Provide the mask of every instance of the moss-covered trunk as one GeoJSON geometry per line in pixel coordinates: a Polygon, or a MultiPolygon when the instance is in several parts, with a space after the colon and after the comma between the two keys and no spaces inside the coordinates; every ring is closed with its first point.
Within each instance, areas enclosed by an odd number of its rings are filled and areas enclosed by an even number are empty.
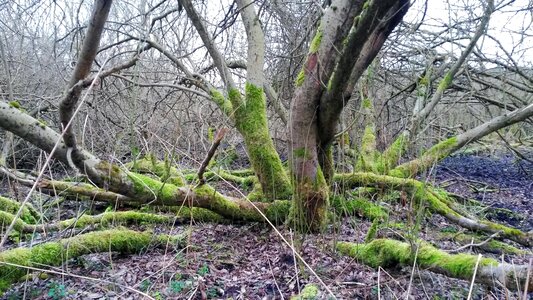
{"type": "MultiPolygon", "coordinates": [[[[288,176],[283,168],[281,161],[269,132],[266,113],[266,102],[264,93],[262,87],[258,87],[248,83],[245,90],[245,95],[244,102],[234,109],[236,129],[243,135],[246,146],[248,156],[255,172],[261,185],[263,194],[265,198],[271,201],[277,199],[286,199],[290,198],[291,192],[291,188],[288,176]]],[[[234,99],[242,97],[237,90],[232,90],[229,95],[233,103],[240,102],[234,99]]]]}
{"type": "MultiPolygon", "coordinates": [[[[318,99],[317,94],[320,94],[319,83],[314,80],[305,80],[297,91],[291,106],[291,154],[291,167],[294,189],[292,214],[294,225],[297,230],[315,232],[321,230],[327,221],[326,214],[328,203],[328,185],[321,169],[319,155],[324,163],[327,159],[326,152],[319,154],[318,129],[318,122],[315,110],[317,105],[310,103],[310,99],[318,99]]],[[[317,54],[311,53],[304,69],[305,77],[315,77],[316,69],[312,66],[317,63],[317,54]]]]}

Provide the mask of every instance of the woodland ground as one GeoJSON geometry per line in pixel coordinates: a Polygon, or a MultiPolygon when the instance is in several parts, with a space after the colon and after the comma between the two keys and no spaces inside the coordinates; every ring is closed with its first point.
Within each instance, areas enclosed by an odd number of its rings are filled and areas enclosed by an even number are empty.
{"type": "MultiPolygon", "coordinates": [[[[16,284],[1,299],[141,299],[145,297],[122,288],[128,285],[156,299],[288,299],[309,283],[317,283],[317,279],[294,259],[292,252],[281,240],[275,231],[263,224],[231,225],[190,223],[171,227],[161,226],[154,228],[155,232],[185,233],[188,238],[187,247],[181,250],[148,248],[142,254],[122,257],[112,253],[85,255],[57,269],[45,266],[41,268],[89,277],[97,280],[78,278],[67,275],[46,275],[16,284]]],[[[324,234],[304,236],[295,236],[294,241],[304,258],[331,290],[338,299],[377,299],[378,291],[383,299],[404,299],[408,289],[413,299],[466,299],[470,282],[453,279],[424,270],[408,268],[378,272],[332,250],[336,240],[362,242],[371,222],[363,219],[352,218],[337,221],[324,234]]],[[[526,231],[533,230],[533,163],[517,159],[510,151],[493,154],[460,154],[447,158],[426,178],[449,191],[468,198],[480,200],[491,206],[509,209],[523,216],[489,215],[489,219],[509,224],[526,231]]],[[[441,232],[454,233],[463,230],[435,214],[418,234],[442,249],[453,250],[462,245],[442,237],[441,232]]],[[[518,294],[508,293],[495,286],[491,287],[475,284],[472,299],[516,299],[518,294]]],[[[68,202],[59,207],[61,218],[70,217],[79,209],[79,204],[68,202]]],[[[510,256],[494,255],[495,258],[519,264],[527,264],[528,256],[510,256]]],[[[391,211],[407,211],[408,205],[391,204],[391,211]]],[[[220,183],[217,188],[227,194],[233,188],[220,183]]],[[[533,149],[522,149],[529,160],[533,160],[533,149]]],[[[292,233],[280,226],[278,230],[286,237],[291,237],[292,233]]],[[[320,299],[329,299],[324,288],[320,287],[320,299]]],[[[53,237],[35,236],[35,243],[53,237]]],[[[60,233],[64,236],[80,233],[76,231],[60,233]]],[[[383,235],[394,235],[394,230],[387,230],[383,235]]]]}

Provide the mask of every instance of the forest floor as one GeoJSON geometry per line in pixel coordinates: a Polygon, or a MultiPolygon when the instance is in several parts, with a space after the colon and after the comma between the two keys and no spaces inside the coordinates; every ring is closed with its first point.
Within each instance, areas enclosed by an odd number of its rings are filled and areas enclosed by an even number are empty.
{"type": "MultiPolygon", "coordinates": [[[[61,271],[66,275],[50,275],[21,282],[13,286],[1,299],[144,299],[147,298],[123,287],[128,286],[145,293],[156,299],[288,299],[309,283],[316,283],[320,290],[319,299],[333,299],[313,274],[294,258],[292,251],[279,237],[278,231],[296,248],[337,299],[376,299],[379,295],[384,299],[406,299],[408,294],[413,299],[466,299],[471,284],[466,281],[453,279],[427,271],[409,267],[393,270],[375,270],[333,251],[336,240],[362,242],[370,225],[370,221],[351,217],[337,221],[326,233],[318,235],[296,236],[282,226],[274,230],[263,224],[225,225],[193,223],[171,227],[159,226],[153,231],[176,234],[183,233],[188,237],[187,248],[178,251],[170,249],[148,248],[141,254],[122,257],[114,253],[106,253],[86,255],[57,268],[44,266],[43,269],[61,271]],[[76,274],[84,277],[74,277],[67,274],[76,274]]],[[[495,220],[509,224],[526,231],[533,230],[533,164],[525,160],[518,161],[509,153],[498,154],[458,155],[446,159],[437,167],[429,178],[439,186],[462,196],[479,200],[488,205],[508,209],[521,214],[523,218],[511,218],[499,215],[487,216],[495,220]]],[[[437,215],[422,224],[419,236],[444,249],[458,249],[461,245],[438,236],[443,232],[458,232],[462,230],[437,215]]],[[[473,288],[473,299],[515,299],[519,296],[499,288],[475,284],[473,288]]],[[[529,257],[496,255],[495,258],[519,264],[525,263],[529,257]]],[[[409,208],[395,203],[392,210],[405,213],[409,208]]],[[[527,156],[533,160],[533,150],[527,156]]],[[[475,249],[461,251],[475,253],[475,249]]]]}

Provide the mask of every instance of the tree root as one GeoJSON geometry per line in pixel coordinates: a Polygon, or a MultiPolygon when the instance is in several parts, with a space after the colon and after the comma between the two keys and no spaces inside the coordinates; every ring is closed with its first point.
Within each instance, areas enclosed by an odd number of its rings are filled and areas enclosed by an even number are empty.
{"type": "MultiPolygon", "coordinates": [[[[474,280],[479,283],[483,283],[491,286],[497,283],[502,285],[512,290],[522,290],[527,282],[528,266],[524,265],[519,266],[505,263],[500,263],[494,259],[486,258],[481,258],[478,263],[478,257],[473,255],[465,254],[449,254],[423,242],[417,249],[412,249],[410,244],[394,240],[386,239],[376,239],[369,243],[363,244],[357,244],[346,242],[338,242],[337,249],[341,253],[360,260],[365,264],[374,267],[382,267],[409,266],[413,265],[414,261],[422,268],[451,277],[467,280],[471,280],[475,272],[476,275],[474,280]]],[[[529,280],[527,290],[533,292],[533,280],[529,280]]]]}
{"type": "Polygon", "coordinates": [[[162,234],[155,235],[150,232],[140,232],[124,229],[109,230],[89,233],[54,242],[50,242],[35,246],[31,248],[18,248],[0,252],[0,295],[13,283],[26,275],[27,271],[24,266],[35,266],[39,267],[44,265],[53,266],[58,266],[72,258],[91,253],[114,251],[119,252],[124,254],[137,253],[150,246],[174,245],[177,247],[183,247],[183,240],[179,237],[173,237],[168,235],[162,234]]]}

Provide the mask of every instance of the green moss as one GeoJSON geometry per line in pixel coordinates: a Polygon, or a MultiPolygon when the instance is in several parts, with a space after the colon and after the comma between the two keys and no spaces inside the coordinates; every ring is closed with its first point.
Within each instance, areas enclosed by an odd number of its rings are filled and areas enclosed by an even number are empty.
{"type": "Polygon", "coordinates": [[[380,157],[380,164],[377,171],[381,174],[385,174],[389,172],[389,170],[393,168],[397,165],[399,161],[406,149],[407,143],[407,135],[400,134],[395,140],[383,153],[380,157]]]}
{"type": "Polygon", "coordinates": [[[367,243],[371,241],[376,237],[380,222],[378,219],[374,219],[365,237],[365,243],[367,243]]]}
{"type": "Polygon", "coordinates": [[[368,0],[364,2],[363,7],[364,10],[369,8],[370,4],[370,0],[368,0]]]}
{"type": "Polygon", "coordinates": [[[208,127],[207,133],[207,137],[209,141],[213,141],[214,140],[214,136],[215,130],[213,127],[208,127]]]}
{"type": "MultiPolygon", "coordinates": [[[[369,243],[363,244],[356,244],[345,242],[341,242],[337,244],[337,250],[346,255],[359,259],[364,263],[373,267],[385,267],[408,266],[412,265],[415,257],[415,251],[412,250],[410,244],[393,240],[385,239],[376,239],[369,243]]],[[[478,257],[473,255],[463,254],[459,254],[453,255],[437,249],[427,244],[422,244],[419,248],[416,257],[417,264],[422,268],[426,268],[458,278],[471,279],[478,257]]],[[[497,261],[487,258],[482,258],[480,262],[480,266],[498,265],[497,261]]]]}
{"type": "Polygon", "coordinates": [[[195,207],[191,207],[191,208],[183,206],[184,207],[177,207],[175,210],[177,216],[193,220],[199,222],[227,223],[226,219],[220,215],[207,209],[195,207]]]}
{"type": "Polygon", "coordinates": [[[302,86],[305,80],[305,73],[303,69],[298,73],[296,80],[295,81],[296,86],[298,87],[302,86]]]}
{"type": "Polygon", "coordinates": [[[48,126],[45,120],[40,118],[38,118],[39,126],[44,129],[45,128],[48,126]]]}
{"type": "Polygon", "coordinates": [[[309,159],[310,157],[309,152],[306,148],[302,147],[302,148],[295,149],[293,152],[294,157],[296,158],[300,158],[309,159]]]}
{"type": "MultiPolygon", "coordinates": [[[[0,211],[0,231],[1,229],[3,235],[3,229],[8,227],[13,221],[14,220],[14,216],[13,214],[2,211],[0,211]]],[[[17,219],[14,225],[14,230],[18,231],[19,232],[23,231],[23,230],[26,225],[24,221],[19,218],[20,219],[17,219]]]]}
{"type": "Polygon", "coordinates": [[[354,16],[354,20],[353,27],[355,28],[357,27],[359,22],[361,18],[361,16],[359,15],[355,17],[354,16]]]}
{"type": "Polygon", "coordinates": [[[317,172],[314,178],[307,177],[303,178],[299,182],[294,185],[295,189],[291,210],[289,214],[289,219],[295,229],[296,230],[303,233],[314,232],[320,232],[324,230],[328,220],[329,196],[329,187],[320,167],[318,167],[317,172]]]}
{"type": "Polygon", "coordinates": [[[442,91],[441,92],[447,89],[450,85],[452,81],[452,76],[448,71],[445,76],[441,81],[439,84],[438,89],[438,91],[442,91]]]}
{"type": "Polygon", "coordinates": [[[396,177],[406,178],[411,177],[423,171],[432,166],[437,162],[443,159],[449,155],[453,150],[457,144],[457,137],[452,137],[435,145],[429,149],[419,158],[400,165],[393,170],[389,171],[389,175],[396,177]]]}
{"type": "MultiPolygon", "coordinates": [[[[50,242],[34,246],[31,248],[18,248],[5,251],[0,253],[0,263],[5,262],[16,265],[33,267],[52,266],[57,266],[70,259],[81,255],[98,252],[116,251],[122,253],[134,253],[138,252],[154,242],[150,232],[142,233],[124,229],[116,229],[104,231],[84,234],[57,242],[50,242]]],[[[27,269],[9,265],[3,265],[0,269],[0,293],[4,292],[9,286],[27,273],[27,269]]]]}
{"type": "MultiPolygon", "coordinates": [[[[490,221],[480,220],[479,222],[484,225],[488,227],[494,232],[501,231],[503,236],[512,237],[516,237],[520,238],[527,239],[526,237],[527,233],[524,233],[518,229],[512,228],[504,225],[491,222],[490,221]]],[[[532,243],[533,239],[530,235],[529,241],[530,239],[530,243],[532,243]]]]}
{"type": "Polygon", "coordinates": [[[363,151],[365,151],[369,153],[375,151],[375,147],[376,139],[375,133],[374,126],[370,125],[365,127],[364,135],[363,135],[361,147],[363,151]]]}
{"type": "Polygon", "coordinates": [[[376,150],[376,139],[374,127],[373,125],[369,125],[365,127],[364,134],[362,138],[361,147],[361,152],[360,156],[356,165],[356,169],[360,171],[368,171],[377,172],[377,168],[376,161],[380,154],[376,150]]]}
{"type": "Polygon", "coordinates": [[[169,183],[164,183],[158,180],[152,178],[148,176],[136,173],[130,172],[127,177],[133,182],[134,189],[138,196],[142,198],[146,198],[153,199],[155,195],[155,197],[160,203],[170,202],[172,203],[176,196],[177,186],[169,183]]]}
{"type": "MultiPolygon", "coordinates": [[[[506,253],[504,254],[525,255],[531,255],[532,253],[525,250],[519,249],[509,244],[493,239],[479,246],[480,249],[487,252],[499,254],[506,253]]],[[[457,233],[457,229],[453,231],[449,230],[446,231],[440,230],[441,239],[452,240],[462,244],[481,243],[487,239],[487,236],[479,234],[475,234],[457,233]]]]}
{"type": "Polygon", "coordinates": [[[163,161],[158,160],[153,155],[148,155],[143,158],[135,161],[134,165],[130,169],[136,172],[147,173],[152,173],[160,177],[161,181],[166,183],[170,183],[176,186],[184,186],[186,183],[185,179],[181,171],[171,165],[172,159],[167,158],[163,161]]]}
{"type": "Polygon", "coordinates": [[[307,284],[302,290],[299,295],[291,297],[290,299],[293,300],[311,300],[318,299],[319,291],[318,287],[314,284],[307,284]]]}
{"type": "Polygon", "coordinates": [[[317,29],[317,31],[310,45],[309,52],[311,54],[317,53],[322,40],[323,33],[322,31],[321,24],[317,29]]]}
{"type": "Polygon", "coordinates": [[[373,105],[371,99],[369,98],[364,98],[361,103],[362,108],[367,109],[373,109],[373,105]]]}
{"type": "Polygon", "coordinates": [[[233,119],[233,103],[227,100],[222,93],[215,89],[211,89],[210,93],[213,101],[222,111],[226,116],[230,117],[230,119],[233,119]]]}
{"type": "MultiPolygon", "coordinates": [[[[20,207],[20,203],[11,199],[0,196],[0,211],[12,214],[16,214],[20,207]]],[[[20,216],[23,221],[28,224],[35,224],[38,214],[35,210],[31,205],[32,204],[27,203],[24,207],[20,216]]]]}
{"type": "Polygon", "coordinates": [[[348,200],[341,197],[332,197],[332,203],[336,209],[348,215],[358,214],[362,216],[371,220],[377,220],[383,221],[388,219],[389,212],[381,206],[377,205],[366,199],[362,198],[357,198],[348,200]]]}
{"type": "Polygon", "coordinates": [[[10,101],[9,104],[9,106],[13,108],[20,109],[22,108],[21,104],[17,101],[10,101]]]}
{"type": "Polygon", "coordinates": [[[276,200],[269,205],[265,213],[265,214],[269,220],[275,224],[281,224],[287,219],[290,209],[291,205],[290,201],[280,200],[276,200]]]}
{"type": "Polygon", "coordinates": [[[424,76],[422,77],[421,77],[418,83],[419,85],[424,86],[428,86],[429,82],[429,80],[428,76],[424,76]]]}
{"type": "Polygon", "coordinates": [[[194,193],[198,200],[204,202],[207,209],[214,211],[231,220],[258,221],[264,221],[262,216],[250,205],[246,204],[246,206],[242,207],[243,203],[234,201],[225,197],[205,183],[204,185],[198,186],[194,188],[194,193]],[[202,201],[208,197],[210,201],[202,201]]]}

